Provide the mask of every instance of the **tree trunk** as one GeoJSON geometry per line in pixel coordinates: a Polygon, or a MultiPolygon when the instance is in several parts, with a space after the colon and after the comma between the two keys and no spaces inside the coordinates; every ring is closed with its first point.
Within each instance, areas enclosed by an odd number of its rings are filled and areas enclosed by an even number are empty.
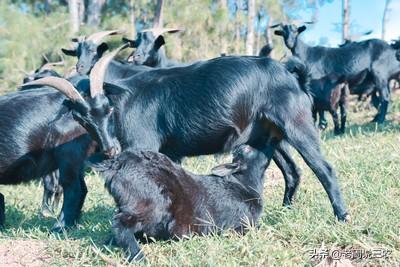
{"type": "Polygon", "coordinates": [[[382,32],[381,39],[385,40],[386,36],[386,28],[388,20],[388,16],[389,10],[390,12],[389,6],[391,2],[391,0],[386,0],[384,10],[382,22],[382,32]]]}
{"type": "Polygon", "coordinates": [[[349,35],[350,19],[350,0],[342,0],[342,41],[344,42],[349,39],[349,35]]]}
{"type": "Polygon", "coordinates": [[[80,23],[79,18],[79,9],[78,0],[68,0],[68,4],[70,20],[71,29],[70,30],[72,35],[74,35],[79,32],[80,23]]]}
{"type": "Polygon", "coordinates": [[[45,9],[46,14],[50,14],[52,10],[51,8],[52,2],[52,0],[45,0],[44,7],[44,11],[45,9]]]}
{"type": "Polygon", "coordinates": [[[235,53],[237,56],[240,52],[240,29],[239,12],[239,6],[236,0],[235,3],[236,8],[235,17],[235,53]]]}
{"type": "Polygon", "coordinates": [[[136,25],[135,10],[135,6],[134,1],[136,0],[130,0],[130,6],[129,4],[130,10],[130,16],[131,32],[131,36],[134,38],[136,38],[136,25]]]}
{"type": "Polygon", "coordinates": [[[164,0],[157,0],[157,1],[154,18],[153,22],[153,26],[154,28],[163,27],[163,16],[164,0]]]}
{"type": "MultiPolygon", "coordinates": [[[[228,44],[226,38],[225,39],[226,26],[228,22],[225,23],[225,21],[220,25],[219,29],[220,28],[219,36],[221,45],[221,54],[227,54],[228,52],[228,44]]],[[[224,12],[224,15],[228,13],[228,5],[227,0],[218,0],[219,9],[223,12],[224,12]]]]}
{"type": "Polygon", "coordinates": [[[84,0],[78,0],[78,8],[79,18],[80,24],[83,24],[85,20],[85,5],[84,0]]]}
{"type": "Polygon", "coordinates": [[[254,31],[255,13],[255,0],[248,0],[247,3],[247,12],[248,10],[247,19],[247,26],[246,45],[246,54],[249,55],[253,55],[254,53],[254,31]]]}
{"type": "Polygon", "coordinates": [[[89,26],[96,27],[100,25],[101,19],[101,12],[103,7],[105,3],[105,0],[89,0],[88,8],[87,13],[87,23],[89,26]]]}
{"type": "MultiPolygon", "coordinates": [[[[271,28],[270,28],[272,25],[273,19],[270,15],[267,22],[267,24],[264,37],[265,37],[266,44],[267,44],[272,48],[273,46],[272,37],[271,28]]],[[[270,55],[272,58],[274,57],[275,49],[273,49],[270,54],[270,55]]]]}

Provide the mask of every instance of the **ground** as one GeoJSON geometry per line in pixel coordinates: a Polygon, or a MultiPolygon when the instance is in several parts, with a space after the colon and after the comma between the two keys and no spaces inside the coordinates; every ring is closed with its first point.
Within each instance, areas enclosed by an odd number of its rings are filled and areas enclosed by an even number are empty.
{"type": "MultiPolygon", "coordinates": [[[[351,215],[351,223],[335,223],[332,210],[326,194],[316,178],[296,154],[297,161],[302,163],[303,177],[296,203],[291,210],[281,206],[284,185],[282,176],[275,166],[271,166],[267,173],[264,193],[265,207],[259,228],[250,228],[247,235],[241,236],[228,231],[219,236],[195,236],[172,242],[156,242],[142,246],[148,261],[143,265],[160,266],[333,266],[400,266],[400,108],[400,96],[396,95],[387,121],[383,126],[369,123],[376,110],[365,110],[357,113],[350,107],[348,128],[345,135],[336,138],[332,133],[332,128],[321,134],[323,153],[337,171],[343,193],[351,215]],[[342,258],[339,262],[331,258],[342,258]]],[[[40,182],[17,186],[0,186],[0,192],[5,194],[7,223],[5,229],[0,234],[0,266],[108,266],[125,265],[121,251],[116,248],[103,245],[110,233],[110,221],[114,208],[112,200],[104,188],[102,179],[92,172],[86,179],[89,191],[80,222],[77,228],[61,235],[48,234],[55,218],[43,218],[38,214],[43,190],[40,182]]],[[[206,173],[216,164],[214,156],[187,159],[184,164],[189,169],[198,173],[206,173]]],[[[228,159],[222,158],[218,162],[228,159]]]]}

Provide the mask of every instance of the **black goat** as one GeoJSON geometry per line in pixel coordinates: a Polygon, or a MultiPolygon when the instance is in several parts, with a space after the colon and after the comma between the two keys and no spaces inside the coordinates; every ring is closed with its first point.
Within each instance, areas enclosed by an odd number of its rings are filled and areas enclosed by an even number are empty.
{"type": "MultiPolygon", "coordinates": [[[[313,124],[311,113],[311,100],[306,86],[298,82],[294,76],[290,74],[282,64],[268,58],[258,57],[239,57],[225,56],[183,67],[158,69],[140,73],[130,78],[116,81],[112,84],[106,84],[105,89],[113,103],[119,116],[116,125],[117,136],[124,150],[149,150],[163,153],[178,162],[182,157],[217,153],[229,150],[237,145],[245,143],[263,151],[269,149],[274,156],[274,160],[283,172],[286,183],[284,203],[289,206],[300,182],[300,174],[283,141],[288,142],[297,149],[320,180],[328,194],[334,209],[335,215],[341,220],[345,220],[347,214],[335,173],[320,152],[317,132],[313,124]]],[[[301,77],[308,75],[301,66],[298,70],[301,77]]]]}
{"type": "Polygon", "coordinates": [[[312,79],[319,79],[331,74],[342,77],[346,81],[350,80],[355,76],[366,70],[370,72],[373,78],[372,81],[379,93],[380,103],[378,114],[375,116],[374,121],[382,123],[385,119],[390,99],[390,90],[388,84],[390,78],[400,72],[400,62],[395,59],[396,50],[382,40],[372,39],[349,44],[339,48],[329,48],[320,46],[312,47],[307,45],[298,38],[300,33],[306,29],[306,26],[297,27],[293,25],[278,24],[271,27],[280,27],[280,29],[275,31],[276,35],[283,36],[286,45],[296,57],[297,56],[306,63],[310,70],[312,79]]]}
{"type": "MultiPolygon", "coordinates": [[[[79,75],[88,75],[95,64],[102,56],[104,52],[108,49],[108,45],[100,40],[110,35],[120,34],[120,31],[112,30],[114,31],[107,31],[99,32],[92,34],[87,37],[83,37],[71,39],[77,44],[77,48],[72,50],[62,49],[63,53],[69,56],[77,57],[78,61],[76,65],[76,69],[79,75]]],[[[104,80],[107,82],[132,76],[139,72],[146,71],[150,69],[150,67],[142,66],[137,66],[133,64],[129,64],[128,62],[121,62],[116,60],[112,60],[109,64],[106,72],[104,80]]]]}
{"type": "Polygon", "coordinates": [[[69,81],[56,77],[48,77],[28,83],[24,86],[48,85],[59,91],[46,87],[39,89],[20,91],[0,97],[0,184],[17,184],[44,176],[58,169],[60,173],[60,182],[63,188],[64,196],[63,206],[57,222],[52,230],[58,231],[65,227],[74,225],[79,216],[87,191],[83,175],[84,161],[87,155],[93,153],[95,146],[94,140],[98,145],[100,150],[110,157],[114,156],[120,152],[120,146],[113,133],[113,110],[108,99],[104,96],[102,87],[104,76],[104,71],[112,53],[97,64],[90,78],[90,87],[87,78],[74,83],[82,92],[90,88],[90,97],[83,97],[69,81]]]}
{"type": "MultiPolygon", "coordinates": [[[[62,196],[63,189],[59,182],[59,171],[57,170],[43,177],[44,191],[42,201],[41,210],[41,214],[46,217],[51,216],[54,212],[58,206],[62,196]]],[[[23,79],[23,83],[27,83],[36,80],[46,77],[57,77],[61,78],[61,76],[55,71],[51,69],[45,68],[46,64],[34,71],[34,73],[30,74],[23,79]]],[[[20,87],[21,91],[25,90],[29,90],[33,87],[20,87]]],[[[36,87],[40,89],[42,87],[36,87]]]]}
{"type": "Polygon", "coordinates": [[[264,173],[271,159],[264,154],[268,155],[270,151],[261,152],[248,146],[240,146],[234,153],[232,163],[224,164],[216,167],[212,170],[213,175],[197,175],[184,170],[180,165],[175,164],[166,156],[160,153],[148,151],[143,152],[124,152],[116,159],[104,161],[95,167],[105,179],[106,187],[115,200],[118,209],[113,218],[112,227],[113,233],[116,243],[124,249],[129,260],[142,260],[144,256],[140,249],[135,236],[140,239],[145,235],[160,240],[179,238],[186,235],[217,233],[226,229],[231,229],[244,234],[246,226],[257,224],[263,209],[263,189],[264,173]]]}
{"type": "Polygon", "coordinates": [[[144,30],[138,33],[136,40],[130,40],[126,38],[122,38],[124,42],[129,44],[129,46],[136,49],[128,58],[128,62],[133,62],[137,65],[145,65],[145,66],[161,68],[176,66],[181,64],[173,60],[167,58],[164,47],[165,42],[164,38],[161,34],[168,33],[172,33],[179,32],[179,29],[171,28],[156,28],[144,30]]]}

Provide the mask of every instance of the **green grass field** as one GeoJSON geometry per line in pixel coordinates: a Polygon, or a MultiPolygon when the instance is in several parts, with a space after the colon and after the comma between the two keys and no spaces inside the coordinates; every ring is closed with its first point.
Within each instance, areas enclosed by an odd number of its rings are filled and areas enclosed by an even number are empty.
{"type": "MultiPolygon", "coordinates": [[[[346,224],[335,222],[329,200],[320,183],[303,162],[297,154],[296,157],[303,171],[303,178],[296,202],[292,209],[282,208],[284,182],[280,172],[273,164],[266,173],[267,177],[264,192],[265,209],[258,229],[251,228],[246,236],[241,236],[229,231],[217,236],[196,236],[173,242],[156,242],[142,246],[147,257],[147,264],[153,266],[308,266],[320,263],[320,266],[335,266],[328,261],[311,257],[314,249],[322,255],[328,250],[344,253],[355,253],[360,250],[374,252],[368,259],[341,260],[339,266],[400,266],[400,103],[400,97],[398,94],[391,106],[388,122],[383,125],[368,123],[375,114],[375,110],[354,113],[349,107],[349,126],[344,136],[338,137],[333,136],[331,127],[321,135],[323,152],[336,169],[348,208],[351,214],[351,222],[346,224]]],[[[0,192],[4,193],[6,200],[6,213],[7,221],[5,230],[0,233],[0,266],[102,266],[125,265],[121,252],[118,248],[103,246],[110,232],[110,221],[114,208],[113,201],[104,188],[102,179],[92,173],[86,177],[89,191],[78,227],[62,235],[49,234],[49,230],[55,221],[55,218],[42,218],[39,214],[39,208],[42,196],[42,185],[38,182],[17,186],[0,186],[0,192]]],[[[207,173],[216,163],[213,156],[187,159],[184,164],[188,169],[198,173],[207,173]]]]}

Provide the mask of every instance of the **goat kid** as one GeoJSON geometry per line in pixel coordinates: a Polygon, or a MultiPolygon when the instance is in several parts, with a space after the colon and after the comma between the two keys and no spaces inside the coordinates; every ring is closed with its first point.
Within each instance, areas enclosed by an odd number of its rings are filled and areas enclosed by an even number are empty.
{"type": "Polygon", "coordinates": [[[104,161],[94,167],[105,179],[106,187],[115,200],[118,209],[112,220],[112,228],[114,237],[117,244],[124,249],[129,260],[140,260],[144,258],[136,238],[152,237],[158,240],[164,240],[183,237],[192,233],[199,234],[217,233],[226,229],[232,229],[243,234],[248,223],[256,225],[263,209],[262,195],[263,189],[264,173],[269,163],[269,159],[263,152],[244,145],[235,150],[232,163],[220,165],[214,168],[211,175],[197,175],[184,170],[181,166],[174,163],[166,156],[160,153],[148,151],[136,152],[123,152],[118,158],[104,161]]]}

